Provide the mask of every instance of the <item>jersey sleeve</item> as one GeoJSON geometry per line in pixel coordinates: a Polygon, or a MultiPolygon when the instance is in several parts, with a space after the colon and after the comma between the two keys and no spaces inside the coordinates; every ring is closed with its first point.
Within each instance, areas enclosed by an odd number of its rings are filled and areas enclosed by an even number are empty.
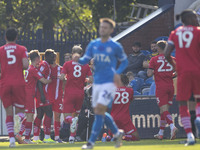
{"type": "Polygon", "coordinates": [[[168,39],[168,44],[173,45],[174,45],[174,37],[175,31],[172,31],[168,39]]]}
{"type": "Polygon", "coordinates": [[[84,55],[84,56],[79,59],[79,63],[83,65],[88,63],[90,60],[91,59],[93,58],[93,52],[92,54],[93,45],[93,41],[89,43],[86,49],[86,51],[84,55]]]}
{"type": "Polygon", "coordinates": [[[26,47],[23,47],[22,58],[28,58],[28,54],[27,49],[26,47]]]}
{"type": "Polygon", "coordinates": [[[153,69],[154,71],[155,67],[154,59],[155,61],[154,57],[152,57],[149,63],[149,69],[153,69]]]}
{"type": "Polygon", "coordinates": [[[117,46],[118,51],[117,49],[117,54],[116,54],[118,59],[120,62],[126,60],[127,59],[127,55],[125,53],[123,48],[121,44],[118,43],[118,48],[117,46]]]}
{"type": "Polygon", "coordinates": [[[61,73],[65,74],[69,73],[67,71],[68,66],[67,68],[67,64],[69,63],[65,62],[62,68],[62,69],[61,73]]]}
{"type": "Polygon", "coordinates": [[[47,66],[45,64],[41,64],[39,69],[40,73],[44,76],[47,69],[47,66]]]}
{"type": "Polygon", "coordinates": [[[92,73],[90,68],[88,64],[87,66],[87,75],[88,77],[93,75],[92,74],[92,73]]]}
{"type": "Polygon", "coordinates": [[[39,71],[35,69],[33,72],[34,77],[39,80],[39,79],[43,78],[43,76],[39,71]]]}

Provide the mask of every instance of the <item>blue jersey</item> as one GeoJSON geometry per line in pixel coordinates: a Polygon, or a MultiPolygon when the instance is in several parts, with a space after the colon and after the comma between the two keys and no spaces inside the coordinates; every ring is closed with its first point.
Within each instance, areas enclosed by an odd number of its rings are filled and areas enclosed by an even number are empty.
{"type": "Polygon", "coordinates": [[[81,64],[85,64],[89,62],[91,60],[90,59],[94,58],[94,82],[95,84],[99,84],[113,82],[114,74],[120,74],[124,71],[128,64],[127,55],[125,54],[123,49],[121,45],[117,42],[115,42],[111,39],[103,43],[102,43],[100,38],[97,39],[92,41],[91,41],[87,47],[86,51],[83,57],[79,59],[79,63],[81,64]],[[118,59],[121,63],[117,70],[116,69],[118,59]]]}

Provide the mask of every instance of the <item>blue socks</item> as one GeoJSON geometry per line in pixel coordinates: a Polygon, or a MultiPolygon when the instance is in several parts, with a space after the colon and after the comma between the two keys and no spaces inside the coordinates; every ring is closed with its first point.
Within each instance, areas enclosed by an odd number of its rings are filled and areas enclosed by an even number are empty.
{"type": "Polygon", "coordinates": [[[112,117],[109,113],[106,112],[105,115],[105,123],[106,125],[111,131],[114,135],[118,133],[118,128],[115,123],[112,117]]]}
{"type": "Polygon", "coordinates": [[[104,124],[104,116],[102,115],[95,115],[95,119],[93,123],[91,134],[88,142],[94,144],[97,138],[98,137],[101,130],[104,124]]]}

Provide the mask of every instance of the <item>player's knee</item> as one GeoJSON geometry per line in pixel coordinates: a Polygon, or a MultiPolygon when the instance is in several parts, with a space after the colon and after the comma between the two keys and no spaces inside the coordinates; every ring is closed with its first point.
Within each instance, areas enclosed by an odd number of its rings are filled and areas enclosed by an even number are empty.
{"type": "Polygon", "coordinates": [[[27,113],[26,116],[27,121],[26,119],[27,122],[32,122],[33,120],[34,114],[30,113],[27,113]]]}
{"type": "Polygon", "coordinates": [[[103,105],[99,104],[98,104],[95,109],[95,111],[94,109],[95,114],[101,115],[105,115],[105,114],[107,107],[103,105]]]}
{"type": "Polygon", "coordinates": [[[160,107],[160,114],[161,114],[166,111],[168,111],[168,105],[164,105],[160,107]]]}
{"type": "Polygon", "coordinates": [[[6,108],[5,109],[7,117],[8,116],[13,116],[13,108],[14,107],[10,106],[6,108]]]}
{"type": "Polygon", "coordinates": [[[58,122],[59,120],[60,122],[60,118],[61,114],[56,112],[54,114],[54,120],[58,122]]]}

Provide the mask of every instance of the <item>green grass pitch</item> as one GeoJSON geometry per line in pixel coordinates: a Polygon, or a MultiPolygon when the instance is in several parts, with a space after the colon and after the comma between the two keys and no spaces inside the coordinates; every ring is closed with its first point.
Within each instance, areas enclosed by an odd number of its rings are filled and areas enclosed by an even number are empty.
{"type": "MultiPolygon", "coordinates": [[[[184,144],[179,144],[180,140],[181,141],[185,139],[177,139],[172,141],[168,140],[162,140],[162,141],[154,139],[155,140],[150,139],[152,140],[144,140],[133,142],[123,142],[123,146],[117,149],[122,150],[200,150],[200,140],[198,139],[196,144],[193,146],[184,146],[184,144]]],[[[27,150],[81,150],[81,146],[85,143],[82,142],[73,144],[66,143],[62,144],[44,144],[24,145],[16,145],[16,148],[8,148],[9,143],[7,142],[1,142],[0,145],[0,150],[12,149],[27,150]]],[[[110,142],[97,142],[94,148],[94,150],[116,150],[116,148],[114,148],[114,143],[110,142]]]]}

